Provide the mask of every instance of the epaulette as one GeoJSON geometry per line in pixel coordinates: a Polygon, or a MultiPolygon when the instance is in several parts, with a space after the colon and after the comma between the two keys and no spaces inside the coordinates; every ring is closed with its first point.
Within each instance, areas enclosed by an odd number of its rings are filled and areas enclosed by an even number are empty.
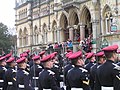
{"type": "Polygon", "coordinates": [[[115,66],[114,69],[116,70],[120,70],[120,66],[115,66]]]}
{"type": "Polygon", "coordinates": [[[39,65],[37,65],[38,68],[43,68],[39,65]]]}
{"type": "Polygon", "coordinates": [[[8,70],[4,67],[2,67],[4,71],[6,71],[8,70]]]}
{"type": "Polygon", "coordinates": [[[12,72],[14,73],[18,72],[16,70],[12,69],[12,72]]]}
{"type": "Polygon", "coordinates": [[[87,70],[83,68],[78,68],[81,70],[83,71],[81,72],[89,72],[87,70]]]}
{"type": "Polygon", "coordinates": [[[54,75],[55,73],[53,71],[49,70],[47,70],[49,73],[50,76],[51,74],[54,75]]]}
{"type": "Polygon", "coordinates": [[[58,68],[60,66],[54,65],[54,67],[58,68]]]}
{"type": "Polygon", "coordinates": [[[29,75],[29,73],[27,71],[23,70],[23,71],[25,75],[29,75]]]}

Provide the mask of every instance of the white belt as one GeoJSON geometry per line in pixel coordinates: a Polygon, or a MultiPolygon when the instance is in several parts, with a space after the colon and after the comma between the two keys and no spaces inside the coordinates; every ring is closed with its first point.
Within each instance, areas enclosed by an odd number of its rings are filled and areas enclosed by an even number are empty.
{"type": "Polygon", "coordinates": [[[19,83],[19,88],[24,88],[24,85],[20,85],[19,83]]]}
{"type": "Polygon", "coordinates": [[[34,87],[35,90],[38,90],[38,87],[34,87]]]}
{"type": "Polygon", "coordinates": [[[0,80],[0,82],[4,82],[4,80],[0,80]]]}
{"type": "Polygon", "coordinates": [[[45,90],[53,90],[51,89],[42,89],[45,90]]]}
{"type": "Polygon", "coordinates": [[[39,77],[33,77],[33,79],[39,79],[39,77]]]}
{"type": "Polygon", "coordinates": [[[81,88],[71,88],[71,90],[84,90],[81,88]]]}
{"type": "Polygon", "coordinates": [[[59,76],[63,78],[64,76],[65,75],[61,75],[59,76]]]}
{"type": "Polygon", "coordinates": [[[106,87],[102,86],[102,90],[114,90],[113,87],[106,87]]]}
{"type": "Polygon", "coordinates": [[[8,82],[8,85],[13,85],[13,83],[12,82],[8,82]]]}

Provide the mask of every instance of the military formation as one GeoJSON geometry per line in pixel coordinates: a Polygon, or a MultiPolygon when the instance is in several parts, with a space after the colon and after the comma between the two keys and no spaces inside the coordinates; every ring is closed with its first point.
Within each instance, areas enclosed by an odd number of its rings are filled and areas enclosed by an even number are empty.
{"type": "Polygon", "coordinates": [[[22,53],[21,53],[19,57],[14,57],[13,58],[12,53],[10,53],[6,55],[2,55],[0,58],[0,90],[120,90],[120,64],[118,59],[117,61],[117,54],[119,54],[118,49],[118,45],[111,45],[113,46],[108,46],[104,48],[100,51],[96,53],[90,52],[84,54],[81,50],[74,52],[71,50],[67,50],[65,54],[63,56],[58,52],[53,52],[49,54],[46,54],[46,51],[41,51],[38,55],[32,54],[31,55],[29,50],[28,50],[22,53]]]}

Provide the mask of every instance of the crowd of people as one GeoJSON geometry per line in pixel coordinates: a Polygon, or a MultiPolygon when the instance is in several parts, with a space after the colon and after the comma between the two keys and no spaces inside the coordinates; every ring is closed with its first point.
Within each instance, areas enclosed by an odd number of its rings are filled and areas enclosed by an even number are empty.
{"type": "Polygon", "coordinates": [[[117,52],[118,48],[118,45],[111,45],[113,46],[108,46],[102,49],[103,50],[96,53],[90,52],[83,54],[81,50],[76,51],[78,52],[74,52],[71,50],[67,50],[63,58],[59,52],[53,52],[49,54],[46,53],[46,51],[41,51],[38,55],[32,54],[30,54],[30,50],[28,50],[20,54],[20,56],[16,58],[12,56],[12,53],[7,54],[0,57],[0,90],[120,90],[120,62],[116,63],[117,56],[120,52],[117,52]]]}

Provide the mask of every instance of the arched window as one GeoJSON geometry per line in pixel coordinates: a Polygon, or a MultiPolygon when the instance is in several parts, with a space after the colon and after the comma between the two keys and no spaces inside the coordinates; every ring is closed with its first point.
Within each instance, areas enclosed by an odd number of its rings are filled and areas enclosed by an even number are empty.
{"type": "Polygon", "coordinates": [[[19,35],[19,46],[22,46],[22,30],[20,28],[19,35]]]}
{"type": "Polygon", "coordinates": [[[103,21],[104,25],[103,23],[104,26],[103,31],[104,29],[103,33],[105,34],[109,34],[110,33],[110,29],[112,22],[112,18],[113,20],[111,10],[109,6],[107,4],[103,10],[103,21]]]}
{"type": "Polygon", "coordinates": [[[46,44],[47,44],[48,40],[47,33],[48,35],[47,31],[47,27],[45,23],[43,26],[43,43],[46,44]]]}
{"type": "Polygon", "coordinates": [[[28,45],[28,33],[26,27],[24,30],[23,43],[24,46],[28,45]]]}
{"type": "Polygon", "coordinates": [[[57,27],[57,24],[55,20],[54,19],[52,26],[52,28],[53,32],[52,30],[53,34],[53,42],[58,42],[57,33],[57,29],[56,31],[57,27]]]}
{"type": "Polygon", "coordinates": [[[38,38],[39,40],[39,35],[37,26],[35,26],[34,31],[33,37],[33,41],[34,45],[37,45],[39,41],[38,38]]]}

